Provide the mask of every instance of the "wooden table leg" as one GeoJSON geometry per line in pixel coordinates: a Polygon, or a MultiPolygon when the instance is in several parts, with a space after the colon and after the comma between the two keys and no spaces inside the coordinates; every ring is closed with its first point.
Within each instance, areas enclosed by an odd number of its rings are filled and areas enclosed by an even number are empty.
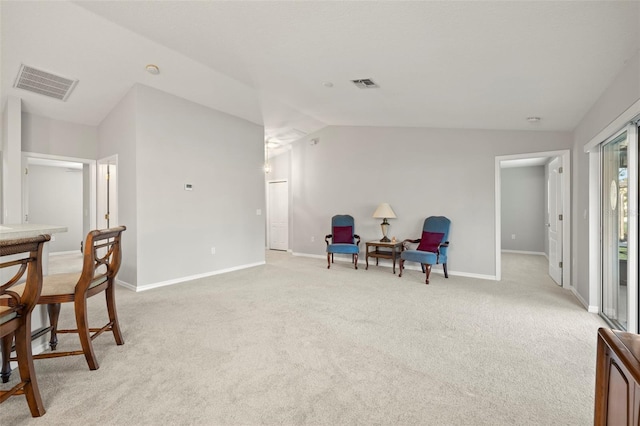
{"type": "Polygon", "coordinates": [[[396,272],[396,250],[395,245],[392,249],[393,268],[393,274],[397,273],[396,272]]]}
{"type": "Polygon", "coordinates": [[[369,264],[368,266],[369,251],[367,246],[366,251],[365,257],[366,259],[366,265],[365,270],[369,270],[368,269],[369,264]]]}

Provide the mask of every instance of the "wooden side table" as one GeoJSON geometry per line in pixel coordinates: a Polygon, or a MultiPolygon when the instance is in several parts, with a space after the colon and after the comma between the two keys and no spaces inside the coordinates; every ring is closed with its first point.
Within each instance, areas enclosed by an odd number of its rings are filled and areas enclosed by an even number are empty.
{"type": "Polygon", "coordinates": [[[393,262],[393,272],[395,275],[396,259],[400,258],[402,250],[402,241],[390,242],[370,241],[366,243],[366,269],[368,269],[368,261],[369,257],[376,258],[376,265],[378,265],[378,261],[380,258],[387,259],[391,259],[393,262]]]}

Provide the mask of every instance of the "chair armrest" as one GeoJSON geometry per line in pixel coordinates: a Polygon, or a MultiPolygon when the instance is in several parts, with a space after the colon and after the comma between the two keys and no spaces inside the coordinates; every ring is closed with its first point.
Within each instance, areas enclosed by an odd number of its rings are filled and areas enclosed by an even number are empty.
{"type": "Polygon", "coordinates": [[[413,239],[415,240],[410,239],[406,239],[402,241],[402,250],[400,251],[408,250],[408,245],[411,243],[418,243],[422,240],[420,239],[413,239]]]}
{"type": "Polygon", "coordinates": [[[328,246],[329,244],[329,238],[332,238],[332,234],[327,234],[325,237],[325,241],[328,246]]]}
{"type": "Polygon", "coordinates": [[[361,241],[361,239],[359,235],[358,234],[354,234],[353,236],[356,240],[357,239],[356,245],[359,245],[361,241]]]}
{"type": "Polygon", "coordinates": [[[439,247],[448,247],[449,245],[449,241],[445,241],[445,242],[439,244],[439,247]]]}

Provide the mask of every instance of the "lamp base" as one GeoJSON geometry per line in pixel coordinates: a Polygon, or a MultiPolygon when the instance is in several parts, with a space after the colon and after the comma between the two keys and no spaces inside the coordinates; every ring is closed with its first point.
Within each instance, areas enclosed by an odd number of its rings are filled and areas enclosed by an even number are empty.
{"type": "Polygon", "coordinates": [[[379,241],[382,242],[390,242],[389,238],[387,236],[389,225],[389,224],[386,218],[384,218],[382,223],[381,224],[381,228],[383,236],[383,238],[379,241]]]}

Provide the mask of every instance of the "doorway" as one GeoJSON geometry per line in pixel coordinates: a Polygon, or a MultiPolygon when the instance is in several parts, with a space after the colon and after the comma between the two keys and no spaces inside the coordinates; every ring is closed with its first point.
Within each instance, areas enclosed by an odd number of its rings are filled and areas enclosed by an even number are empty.
{"type": "MultiPolygon", "coordinates": [[[[554,255],[556,259],[555,264],[559,268],[557,276],[559,286],[570,287],[570,225],[571,209],[569,197],[562,197],[561,194],[568,194],[570,186],[570,150],[555,151],[501,156],[496,156],[495,169],[495,226],[496,238],[495,245],[496,249],[495,256],[495,280],[502,280],[502,266],[501,255],[503,246],[502,223],[502,166],[508,163],[513,167],[524,166],[536,164],[541,165],[556,157],[558,160],[556,173],[560,173],[555,177],[559,180],[553,186],[558,189],[553,195],[556,204],[555,213],[548,211],[544,224],[549,229],[551,221],[548,219],[554,214],[556,220],[562,220],[560,227],[556,224],[554,228],[558,234],[553,236],[556,244],[554,255]]],[[[544,237],[549,245],[550,232],[540,230],[541,234],[546,233],[544,237]]],[[[548,198],[551,192],[547,186],[546,192],[548,198]]],[[[547,197],[547,205],[552,204],[547,197]]],[[[551,276],[552,269],[550,264],[549,272],[551,276]]],[[[549,175],[553,168],[549,167],[549,175]]],[[[548,259],[551,263],[551,255],[548,259]]]]}
{"type": "Polygon", "coordinates": [[[288,181],[284,180],[268,181],[267,183],[268,223],[267,229],[268,239],[268,248],[272,250],[288,251],[289,205],[289,198],[288,181]]]}
{"type": "Polygon", "coordinates": [[[603,143],[601,150],[601,247],[601,268],[602,278],[600,315],[615,328],[622,330],[630,330],[630,322],[634,323],[635,315],[630,314],[638,309],[634,294],[637,287],[632,276],[629,272],[635,262],[629,262],[637,256],[637,239],[631,237],[637,221],[630,216],[636,208],[631,196],[637,189],[636,182],[631,180],[631,170],[637,167],[637,162],[632,160],[637,154],[637,138],[632,137],[629,126],[603,143]]]}
{"type": "Polygon", "coordinates": [[[97,203],[97,219],[99,229],[105,229],[119,225],[118,208],[118,166],[117,168],[118,159],[117,155],[98,160],[97,203]]]}
{"type": "Polygon", "coordinates": [[[67,232],[56,235],[49,244],[50,253],[64,253],[79,251],[84,237],[89,230],[95,228],[95,199],[96,195],[95,186],[95,160],[41,154],[25,152],[22,156],[23,170],[22,195],[23,213],[23,223],[50,223],[67,227],[67,232]]]}

